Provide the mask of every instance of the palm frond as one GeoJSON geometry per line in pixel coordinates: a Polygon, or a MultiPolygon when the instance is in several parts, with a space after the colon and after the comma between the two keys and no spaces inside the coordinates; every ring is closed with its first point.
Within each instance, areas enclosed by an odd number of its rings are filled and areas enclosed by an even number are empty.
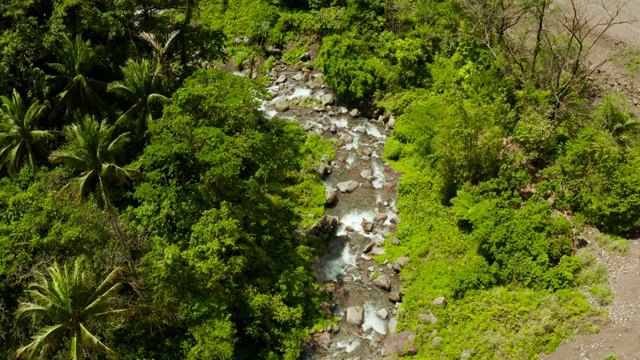
{"type": "Polygon", "coordinates": [[[45,356],[46,352],[43,353],[42,349],[47,350],[52,347],[47,346],[45,349],[45,345],[56,345],[61,339],[64,334],[65,328],[64,324],[59,324],[47,327],[46,327],[39,331],[36,335],[32,336],[32,342],[29,344],[17,350],[16,357],[31,356],[40,353],[39,356],[45,356]]]}
{"type": "Polygon", "coordinates": [[[98,339],[85,328],[81,322],[79,325],[80,329],[81,339],[83,347],[86,347],[92,349],[100,349],[105,351],[113,355],[114,351],[108,347],[98,339]]]}
{"type": "Polygon", "coordinates": [[[155,93],[148,95],[147,102],[149,104],[167,104],[172,102],[172,99],[160,94],[155,93]]]}

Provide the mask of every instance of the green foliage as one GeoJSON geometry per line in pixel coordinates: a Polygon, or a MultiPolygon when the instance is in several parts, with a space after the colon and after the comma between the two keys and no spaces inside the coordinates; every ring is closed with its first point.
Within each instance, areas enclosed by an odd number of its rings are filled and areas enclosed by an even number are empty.
{"type": "Polygon", "coordinates": [[[303,215],[321,210],[324,203],[324,186],[312,182],[315,177],[300,175],[299,169],[304,166],[308,157],[317,158],[330,149],[317,137],[308,139],[297,125],[278,120],[265,121],[258,112],[255,97],[262,92],[257,85],[243,78],[225,74],[218,70],[201,70],[185,81],[185,86],[173,95],[174,102],[166,107],[164,116],[149,127],[150,141],[141,158],[141,167],[147,176],[136,188],[135,197],[142,203],[133,214],[141,226],[154,237],[152,248],[145,259],[149,272],[148,281],[154,298],[165,312],[179,312],[185,320],[180,326],[188,329],[189,336],[181,341],[189,356],[206,353],[218,358],[250,358],[260,353],[265,359],[280,353],[287,358],[299,358],[301,341],[306,337],[305,328],[312,325],[320,315],[317,305],[321,298],[320,293],[308,291],[314,288],[313,278],[307,269],[315,259],[310,243],[306,239],[292,239],[296,227],[303,215]],[[219,331],[207,328],[216,323],[225,324],[219,331]],[[202,334],[211,334],[213,338],[205,338],[202,334]]]}
{"type": "Polygon", "coordinates": [[[46,155],[46,149],[43,143],[54,139],[54,135],[50,131],[38,129],[38,122],[43,116],[49,105],[48,103],[41,104],[37,101],[31,104],[28,108],[24,105],[20,95],[14,88],[11,100],[5,96],[0,97],[2,104],[0,111],[0,165],[7,165],[9,173],[13,174],[19,171],[24,164],[28,162],[31,172],[35,174],[36,166],[36,157],[46,155]]]}
{"type": "Polygon", "coordinates": [[[26,292],[33,300],[29,302],[21,303],[16,312],[17,322],[27,316],[44,317],[49,325],[40,329],[37,334],[32,337],[32,342],[16,350],[16,357],[44,356],[56,352],[60,343],[68,341],[70,358],[76,360],[83,358],[85,352],[101,351],[113,354],[112,350],[87,329],[91,325],[95,325],[95,320],[101,319],[103,324],[108,316],[113,316],[126,310],[113,309],[113,301],[121,284],[117,280],[123,268],[117,268],[110,272],[102,282],[94,286],[84,264],[85,258],[77,258],[72,269],[67,265],[60,267],[56,262],[47,269],[48,276],[37,273],[38,280],[30,285],[26,292]]]}

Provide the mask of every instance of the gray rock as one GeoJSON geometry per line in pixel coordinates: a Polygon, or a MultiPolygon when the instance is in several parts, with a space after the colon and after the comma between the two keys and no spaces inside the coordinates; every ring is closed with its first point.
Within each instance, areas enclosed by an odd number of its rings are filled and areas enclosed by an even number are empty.
{"type": "Polygon", "coordinates": [[[339,139],[340,141],[343,145],[345,144],[349,144],[353,142],[353,137],[350,135],[343,133],[339,135],[339,139]]]}
{"type": "Polygon", "coordinates": [[[368,169],[360,171],[360,175],[361,177],[367,180],[371,180],[369,179],[373,178],[373,174],[371,170],[368,169]]]}
{"type": "Polygon", "coordinates": [[[400,302],[401,298],[401,297],[398,291],[394,291],[390,293],[388,297],[389,300],[394,303],[400,302]]]}
{"type": "Polygon", "coordinates": [[[332,342],[331,338],[331,334],[327,332],[323,332],[319,334],[318,334],[316,338],[317,343],[322,346],[327,348],[331,346],[332,342]]]}
{"type": "Polygon", "coordinates": [[[329,130],[331,133],[335,134],[337,132],[338,128],[336,124],[331,124],[329,130]]]}
{"type": "Polygon", "coordinates": [[[388,218],[388,215],[385,213],[379,213],[374,220],[377,222],[384,221],[388,218]]]}
{"type": "Polygon", "coordinates": [[[337,184],[337,187],[341,192],[346,193],[351,192],[358,188],[360,184],[358,182],[351,180],[343,182],[337,184]]]}
{"type": "Polygon", "coordinates": [[[340,326],[338,324],[334,324],[336,325],[333,325],[332,329],[332,333],[334,333],[334,334],[339,332],[340,330],[340,326]]]}
{"type": "Polygon", "coordinates": [[[322,88],[324,88],[324,78],[322,76],[318,76],[313,79],[313,83],[320,86],[322,88]]]}
{"type": "Polygon", "coordinates": [[[360,113],[358,109],[355,108],[351,110],[349,114],[353,117],[356,117],[360,115],[360,113]]]}
{"type": "Polygon", "coordinates": [[[310,60],[311,59],[310,54],[309,52],[305,52],[299,57],[300,61],[301,61],[305,62],[310,60]]]}
{"type": "Polygon", "coordinates": [[[365,219],[363,219],[361,224],[365,232],[369,232],[373,231],[374,225],[374,223],[365,219]]]}
{"type": "Polygon", "coordinates": [[[398,239],[394,237],[395,238],[391,238],[390,241],[393,245],[399,245],[400,243],[399,239],[398,239]]]}
{"type": "Polygon", "coordinates": [[[364,148],[362,151],[364,156],[366,156],[370,157],[372,154],[372,152],[370,148],[364,148]]]}
{"type": "Polygon", "coordinates": [[[310,122],[307,122],[302,126],[303,130],[308,131],[306,132],[313,130],[315,126],[315,124],[314,123],[309,121],[310,122]]]}
{"type": "Polygon", "coordinates": [[[395,117],[392,115],[391,115],[387,123],[387,127],[391,129],[394,129],[395,125],[395,117]]]}
{"type": "Polygon", "coordinates": [[[399,265],[397,261],[393,261],[392,264],[392,269],[397,270],[395,271],[399,271],[401,270],[401,266],[399,265]]]}
{"type": "Polygon", "coordinates": [[[359,126],[355,128],[354,131],[360,134],[366,134],[366,128],[363,126],[359,126]]]}
{"type": "Polygon", "coordinates": [[[332,105],[335,101],[334,95],[329,93],[329,94],[322,95],[320,98],[321,101],[323,106],[332,105]]]}
{"type": "Polygon", "coordinates": [[[293,80],[298,81],[302,80],[303,76],[303,74],[302,73],[299,73],[295,74],[292,78],[293,80]]]}
{"type": "Polygon", "coordinates": [[[363,322],[364,318],[364,311],[362,307],[358,306],[355,306],[347,308],[346,315],[346,321],[349,323],[360,326],[363,322]]]}
{"type": "Polygon", "coordinates": [[[401,268],[405,266],[409,263],[410,259],[409,257],[400,257],[396,260],[397,262],[401,268]]]}
{"type": "Polygon", "coordinates": [[[323,163],[319,163],[314,166],[314,169],[322,176],[324,176],[330,173],[331,173],[331,167],[328,165],[323,163]]]}
{"type": "Polygon", "coordinates": [[[431,345],[435,347],[436,346],[437,346],[442,342],[443,338],[438,336],[439,337],[436,337],[432,340],[431,345]]]}
{"type": "Polygon", "coordinates": [[[386,309],[382,308],[384,309],[380,309],[376,314],[379,318],[384,320],[388,317],[388,313],[386,309]]]}
{"type": "Polygon", "coordinates": [[[379,288],[386,291],[389,291],[391,287],[391,280],[388,275],[385,274],[380,276],[373,280],[373,284],[379,288]]]}
{"type": "MultiPolygon", "coordinates": [[[[446,299],[444,296],[436,298],[432,302],[432,304],[439,307],[444,308],[446,307],[446,299]]],[[[399,258],[398,260],[400,260],[399,258]]]]}
{"type": "Polygon", "coordinates": [[[302,82],[307,83],[309,80],[309,74],[310,73],[307,72],[303,73],[301,80],[302,82]]]}
{"type": "Polygon", "coordinates": [[[275,102],[274,107],[276,111],[281,112],[287,112],[285,111],[289,110],[289,102],[286,100],[279,100],[275,102]]]}
{"type": "Polygon", "coordinates": [[[397,328],[398,322],[396,317],[394,317],[390,319],[388,325],[388,335],[393,335],[397,333],[397,328]]]}
{"type": "Polygon", "coordinates": [[[287,77],[283,74],[284,75],[280,75],[275,81],[275,84],[281,84],[287,81],[287,77]]]}
{"type": "Polygon", "coordinates": [[[378,246],[374,246],[371,250],[369,254],[373,256],[378,256],[383,255],[386,253],[385,249],[378,246]]]}
{"type": "Polygon", "coordinates": [[[241,44],[242,42],[242,38],[240,36],[236,36],[234,39],[235,44],[241,44]]]}
{"type": "Polygon", "coordinates": [[[336,200],[337,197],[336,192],[332,187],[326,187],[325,193],[326,197],[326,204],[329,205],[333,204],[336,200]]]}
{"type": "Polygon", "coordinates": [[[246,45],[249,45],[250,44],[250,40],[249,37],[244,37],[243,39],[243,43],[246,45]]]}
{"type": "Polygon", "coordinates": [[[472,351],[469,349],[464,349],[461,355],[460,360],[465,360],[471,358],[472,354],[472,351]]]}
{"type": "Polygon", "coordinates": [[[386,356],[390,356],[397,355],[400,357],[407,355],[415,355],[419,349],[415,345],[410,343],[410,342],[414,340],[416,336],[414,332],[409,331],[405,331],[394,335],[387,336],[384,342],[382,350],[380,355],[386,356]]]}
{"type": "Polygon", "coordinates": [[[419,314],[418,316],[421,320],[425,320],[433,324],[436,324],[438,320],[436,316],[431,313],[427,313],[429,314],[419,314]]]}

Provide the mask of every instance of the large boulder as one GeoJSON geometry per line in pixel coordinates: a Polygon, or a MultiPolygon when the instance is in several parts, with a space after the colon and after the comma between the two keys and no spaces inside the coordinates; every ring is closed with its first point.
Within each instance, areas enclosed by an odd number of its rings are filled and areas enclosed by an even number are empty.
{"type": "Polygon", "coordinates": [[[325,94],[320,97],[320,99],[322,103],[323,106],[332,105],[334,104],[335,100],[333,94],[328,93],[330,94],[325,94]]]}
{"type": "Polygon", "coordinates": [[[325,191],[326,199],[326,204],[329,205],[333,204],[336,200],[337,198],[336,191],[331,187],[327,186],[325,191]]]}
{"type": "Polygon", "coordinates": [[[386,309],[382,308],[384,309],[381,309],[376,313],[379,318],[384,320],[388,317],[388,313],[386,309]]]}
{"type": "Polygon", "coordinates": [[[386,250],[385,249],[381,247],[376,245],[370,250],[369,255],[376,256],[380,256],[385,254],[386,252],[386,250]]]}
{"type": "Polygon", "coordinates": [[[390,129],[394,129],[395,125],[395,117],[392,115],[391,114],[387,123],[387,127],[390,129]]]}
{"type": "Polygon", "coordinates": [[[390,319],[388,323],[388,335],[393,335],[397,333],[397,330],[398,322],[396,317],[394,317],[390,319]]]}
{"type": "Polygon", "coordinates": [[[420,314],[418,315],[419,319],[427,321],[433,324],[436,324],[438,320],[438,318],[434,315],[431,313],[427,313],[429,314],[420,314]]]}
{"type": "Polygon", "coordinates": [[[353,142],[353,137],[350,135],[345,133],[341,133],[339,136],[339,141],[340,141],[342,145],[349,144],[353,142]]]}
{"type": "Polygon", "coordinates": [[[401,298],[401,295],[396,291],[392,292],[391,292],[388,297],[389,300],[394,303],[400,302],[401,298]]]}
{"type": "Polygon", "coordinates": [[[290,106],[288,101],[286,100],[281,99],[281,100],[276,101],[274,105],[275,110],[279,112],[285,112],[290,109],[289,108],[290,106]]]}
{"type": "Polygon", "coordinates": [[[408,331],[404,331],[394,335],[387,336],[384,342],[381,355],[386,356],[390,356],[397,355],[400,357],[407,355],[416,355],[419,349],[415,346],[416,345],[409,343],[415,339],[416,335],[414,332],[408,331]]]}
{"type": "Polygon", "coordinates": [[[367,220],[363,218],[361,224],[362,227],[365,232],[372,232],[374,228],[374,222],[370,221],[367,220]]]}
{"type": "Polygon", "coordinates": [[[436,298],[432,302],[432,304],[439,307],[444,308],[446,307],[446,299],[444,296],[436,298]]]}
{"type": "Polygon", "coordinates": [[[328,165],[324,163],[319,163],[315,165],[314,164],[314,168],[321,176],[325,176],[328,174],[332,172],[331,166],[328,165]]]}
{"type": "Polygon", "coordinates": [[[285,75],[281,75],[275,80],[275,84],[279,84],[278,85],[286,82],[287,81],[287,77],[285,75]]]}
{"type": "Polygon", "coordinates": [[[362,307],[358,306],[355,306],[347,308],[346,313],[346,321],[349,323],[360,326],[363,323],[364,319],[364,311],[362,307]]]}
{"type": "Polygon", "coordinates": [[[343,182],[337,184],[338,189],[342,192],[345,193],[351,192],[358,188],[360,184],[358,182],[351,180],[343,182]]]}
{"type": "Polygon", "coordinates": [[[388,275],[385,274],[380,276],[373,280],[373,284],[379,288],[386,291],[389,291],[391,287],[391,280],[388,275]]]}
{"type": "Polygon", "coordinates": [[[331,346],[332,342],[331,338],[331,334],[327,332],[323,332],[317,335],[316,336],[316,340],[318,344],[319,345],[328,348],[331,346]]]}

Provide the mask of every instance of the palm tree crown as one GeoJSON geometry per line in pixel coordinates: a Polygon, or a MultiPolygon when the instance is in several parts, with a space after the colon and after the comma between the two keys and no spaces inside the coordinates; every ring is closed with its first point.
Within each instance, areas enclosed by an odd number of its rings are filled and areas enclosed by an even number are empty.
{"type": "Polygon", "coordinates": [[[103,106],[104,104],[95,89],[105,89],[105,83],[89,78],[87,74],[91,71],[97,60],[96,52],[92,49],[90,41],[83,41],[79,35],[73,40],[69,37],[65,35],[63,38],[61,51],[58,56],[58,63],[52,63],[48,65],[60,75],[54,76],[53,79],[66,84],[64,90],[59,95],[61,101],[70,105],[79,107],[82,112],[86,114],[88,111],[90,102],[103,106]]]}
{"type": "Polygon", "coordinates": [[[169,51],[170,46],[180,31],[174,31],[167,36],[164,45],[158,42],[153,34],[145,32],[143,32],[138,36],[149,44],[152,48],[155,56],[157,64],[157,68],[156,72],[161,76],[168,76],[168,66],[165,58],[169,51]]]}
{"type": "Polygon", "coordinates": [[[134,117],[137,121],[137,132],[138,138],[142,136],[145,128],[146,122],[152,120],[152,112],[151,105],[156,104],[168,103],[170,99],[158,93],[160,86],[160,78],[157,74],[152,72],[150,62],[146,59],[138,61],[129,58],[121,69],[124,76],[123,81],[116,81],[109,84],[107,92],[112,92],[121,97],[132,102],[133,106],[118,119],[118,123],[134,117]]]}
{"type": "Polygon", "coordinates": [[[111,210],[107,186],[107,182],[126,182],[135,171],[119,166],[115,163],[116,157],[128,140],[129,133],[122,133],[113,140],[114,126],[109,126],[105,119],[100,123],[87,116],[81,124],[75,124],[65,127],[64,134],[67,140],[67,145],[60,149],[53,151],[49,157],[50,161],[55,164],[62,163],[82,172],[80,175],[74,178],[64,187],[60,191],[60,195],[68,193],[74,196],[80,201],[84,201],[84,196],[94,184],[97,184],[107,209],[111,210]]]}
{"type": "Polygon", "coordinates": [[[70,336],[69,346],[70,358],[75,360],[84,358],[83,353],[95,350],[105,351],[110,354],[115,353],[87,329],[89,321],[96,322],[103,321],[111,315],[126,311],[122,309],[117,310],[112,308],[116,293],[122,283],[116,282],[123,268],[115,268],[98,286],[94,288],[84,265],[84,257],[75,260],[72,270],[68,265],[61,267],[56,263],[47,269],[48,277],[37,272],[37,281],[31,284],[26,292],[31,297],[32,301],[20,304],[16,314],[18,321],[28,315],[43,317],[48,322],[53,325],[42,328],[37,334],[32,337],[32,342],[16,351],[16,357],[46,356],[55,352],[61,342],[70,336]]]}
{"type": "Polygon", "coordinates": [[[26,108],[19,93],[14,89],[11,98],[4,96],[0,97],[2,104],[0,111],[0,167],[6,164],[10,173],[15,173],[20,169],[26,160],[29,164],[33,174],[36,168],[35,156],[39,154],[46,154],[46,150],[41,143],[56,138],[49,131],[43,130],[38,130],[38,122],[43,115],[48,107],[48,102],[41,104],[36,101],[26,108]]]}

